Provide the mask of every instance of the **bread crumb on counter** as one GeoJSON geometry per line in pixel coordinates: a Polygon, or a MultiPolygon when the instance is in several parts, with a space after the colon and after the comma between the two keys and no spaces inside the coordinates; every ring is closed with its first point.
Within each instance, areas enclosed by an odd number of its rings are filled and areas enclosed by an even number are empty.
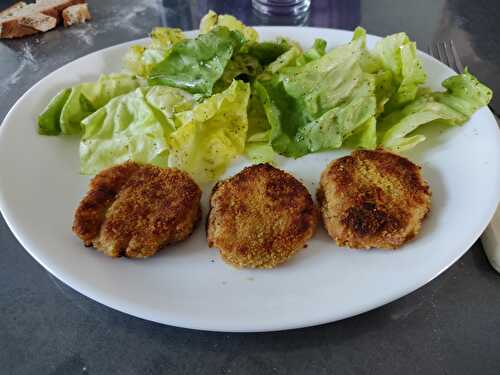
{"type": "Polygon", "coordinates": [[[62,12],[63,21],[65,28],[75,24],[84,23],[92,18],[91,17],[88,7],[86,3],[82,4],[79,4],[67,7],[62,12]]]}

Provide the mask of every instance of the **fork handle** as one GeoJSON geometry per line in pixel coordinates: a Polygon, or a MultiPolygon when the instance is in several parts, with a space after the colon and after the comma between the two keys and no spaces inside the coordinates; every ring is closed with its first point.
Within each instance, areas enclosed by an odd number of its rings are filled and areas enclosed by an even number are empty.
{"type": "MultiPolygon", "coordinates": [[[[500,273],[500,207],[497,207],[496,213],[494,214],[493,218],[481,236],[481,241],[485,252],[492,266],[496,271],[500,273]]],[[[490,108],[494,114],[498,124],[500,127],[500,118],[496,114],[491,107],[490,108]]]]}
{"type": "Polygon", "coordinates": [[[500,273],[500,209],[498,208],[492,220],[484,232],[481,237],[481,241],[485,252],[491,264],[496,271],[500,273]]]}

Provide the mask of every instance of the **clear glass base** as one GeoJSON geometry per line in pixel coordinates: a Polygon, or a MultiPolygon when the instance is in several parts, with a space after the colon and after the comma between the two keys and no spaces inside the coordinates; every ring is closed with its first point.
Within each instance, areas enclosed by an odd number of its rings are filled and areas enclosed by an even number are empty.
{"type": "Polygon", "coordinates": [[[261,13],[266,15],[287,16],[295,16],[299,17],[303,15],[308,12],[310,6],[311,0],[252,0],[252,5],[254,9],[261,13]]]}

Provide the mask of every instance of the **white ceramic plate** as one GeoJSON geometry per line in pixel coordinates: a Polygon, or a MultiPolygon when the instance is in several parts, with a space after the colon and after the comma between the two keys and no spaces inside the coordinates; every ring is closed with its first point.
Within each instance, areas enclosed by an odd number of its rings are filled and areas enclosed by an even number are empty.
{"type": "MultiPolygon", "coordinates": [[[[478,237],[492,216],[498,201],[500,186],[500,136],[493,115],[486,107],[478,111],[466,125],[443,131],[439,129],[433,132],[432,138],[408,156],[421,166],[433,192],[433,209],[418,238],[397,251],[359,251],[336,247],[321,228],[306,249],[288,263],[274,270],[237,270],[223,263],[216,250],[207,248],[203,223],[199,225],[192,237],[181,244],[169,247],[149,260],[112,259],[85,247],[70,231],[74,210],[87,188],[88,178],[78,174],[78,138],[39,136],[36,131],[36,117],[59,89],[87,80],[95,80],[99,74],[115,71],[120,67],[121,59],[131,42],[93,53],[68,64],[43,79],[22,96],[9,113],[0,129],[0,207],[9,226],[25,249],[51,273],[74,289],[103,304],[138,317],[175,326],[218,331],[265,331],[304,327],[346,318],[380,306],[412,292],[437,276],[462,256],[478,237]]],[[[264,40],[282,36],[293,38],[308,48],[317,36],[326,39],[331,47],[351,40],[352,32],[328,29],[279,27],[259,27],[258,31],[264,40]]],[[[330,160],[348,154],[349,149],[306,156],[298,160],[283,159],[280,166],[302,179],[314,195],[321,170],[330,160]]],[[[431,87],[437,90],[442,80],[454,72],[425,54],[421,54],[431,87]]],[[[243,168],[245,161],[233,163],[227,175],[231,175],[243,168]]],[[[378,38],[370,35],[367,43],[371,47],[378,38]]],[[[205,187],[204,214],[210,187],[205,187]]]]}

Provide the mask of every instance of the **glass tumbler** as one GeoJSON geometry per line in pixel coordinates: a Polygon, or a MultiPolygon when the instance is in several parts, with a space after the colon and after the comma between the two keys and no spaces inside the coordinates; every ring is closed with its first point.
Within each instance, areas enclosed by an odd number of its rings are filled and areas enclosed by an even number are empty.
{"type": "Polygon", "coordinates": [[[252,0],[252,5],[254,9],[261,13],[266,15],[287,16],[295,16],[299,17],[304,15],[308,11],[310,6],[311,0],[252,0]]]}

